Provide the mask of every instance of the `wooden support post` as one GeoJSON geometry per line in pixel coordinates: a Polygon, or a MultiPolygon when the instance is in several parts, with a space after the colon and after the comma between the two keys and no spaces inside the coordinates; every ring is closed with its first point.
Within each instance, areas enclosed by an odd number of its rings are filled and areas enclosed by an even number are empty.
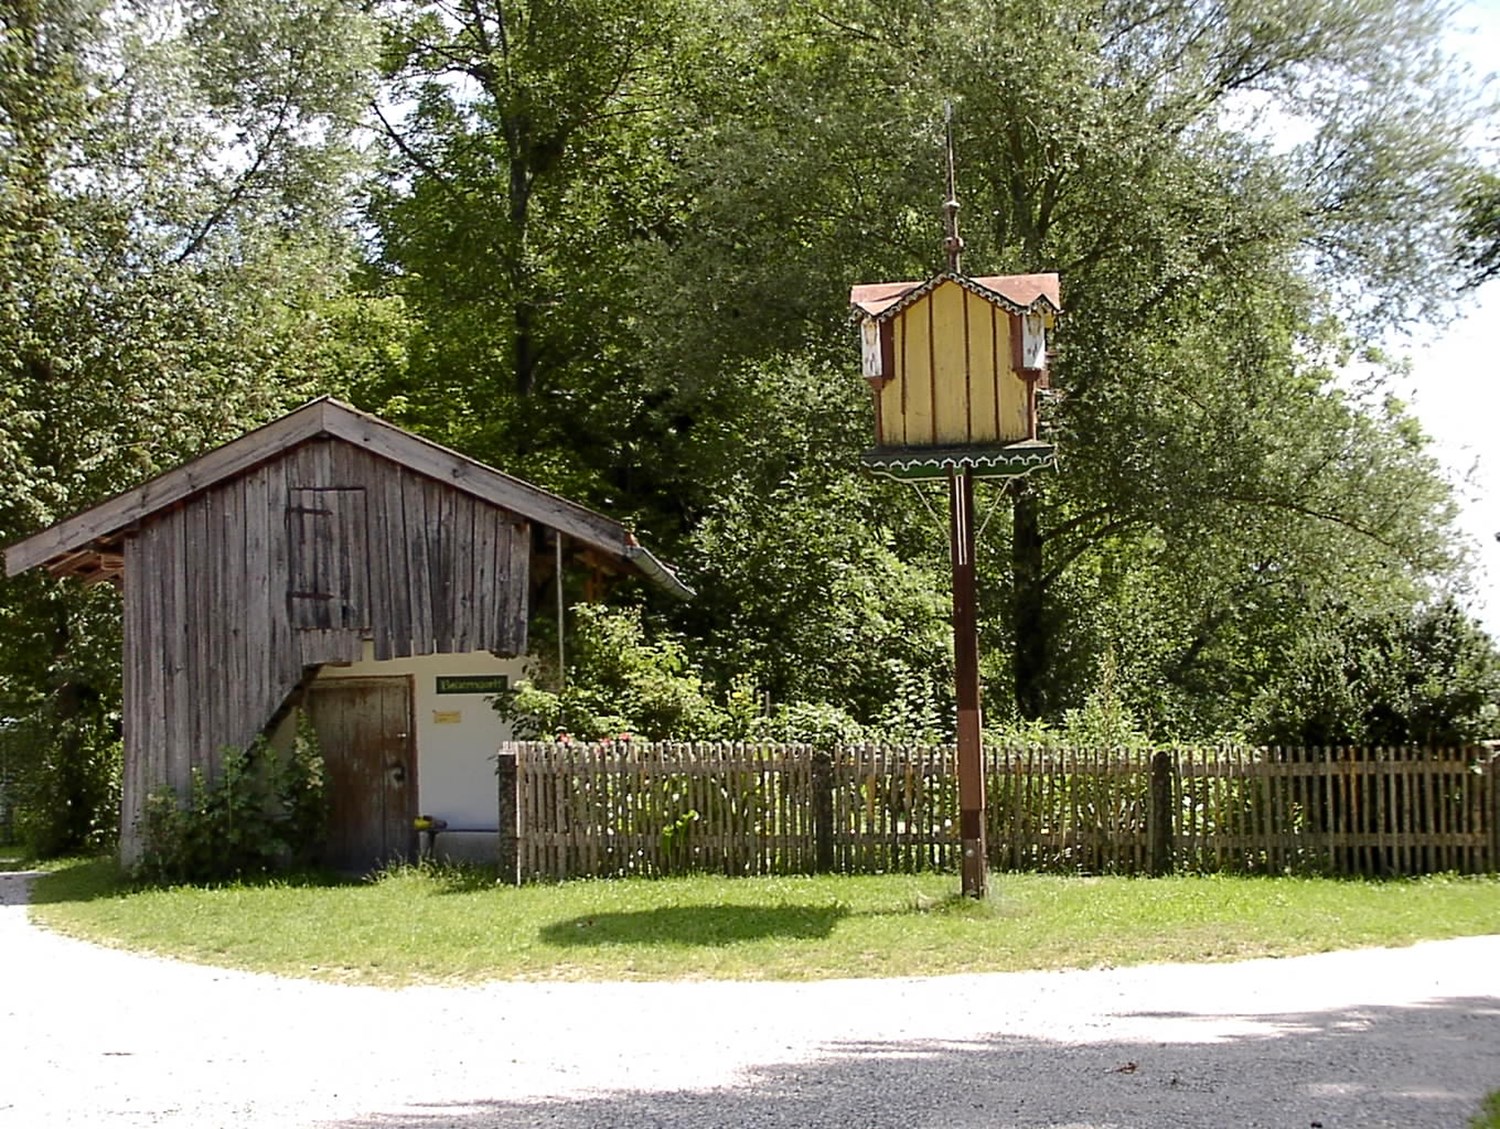
{"type": "Polygon", "coordinates": [[[812,784],[813,788],[812,807],[816,873],[831,873],[835,867],[834,814],[832,778],[832,757],[829,752],[820,751],[813,754],[812,765],[812,784]]]}
{"type": "Polygon", "coordinates": [[[502,750],[497,755],[498,809],[497,862],[499,883],[519,886],[519,822],[517,753],[512,750],[502,750]]]}
{"type": "Polygon", "coordinates": [[[1500,873],[1500,752],[1492,752],[1486,765],[1484,778],[1488,787],[1489,847],[1489,857],[1484,870],[1490,874],[1500,873]]]}
{"type": "Polygon", "coordinates": [[[1152,758],[1150,784],[1150,867],[1152,876],[1162,876],[1173,871],[1173,846],[1174,832],[1172,815],[1173,777],[1172,754],[1160,749],[1152,758]]]}
{"type": "Polygon", "coordinates": [[[985,781],[983,773],[977,627],[977,597],[974,556],[975,543],[973,475],[967,468],[950,472],[950,538],[953,584],[953,618],[956,690],[962,894],[978,899],[986,895],[988,867],[985,821],[985,781]]]}

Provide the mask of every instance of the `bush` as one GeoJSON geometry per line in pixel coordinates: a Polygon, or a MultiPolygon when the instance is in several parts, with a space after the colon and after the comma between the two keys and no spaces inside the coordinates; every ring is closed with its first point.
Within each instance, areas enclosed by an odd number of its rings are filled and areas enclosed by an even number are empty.
{"type": "Polygon", "coordinates": [[[680,640],[664,634],[653,640],[646,639],[638,609],[612,609],[585,605],[572,610],[576,626],[566,688],[559,692],[544,689],[528,679],[521,680],[513,691],[496,699],[495,706],[525,739],[548,738],[562,731],[587,740],[614,738],[625,733],[654,740],[702,740],[719,736],[727,719],[724,711],[715,705],[701,676],[690,664],[680,640]]]}
{"type": "Polygon", "coordinates": [[[22,720],[0,720],[0,760],[7,769],[0,783],[0,835],[7,831],[38,858],[108,851],[114,842],[118,824],[121,754],[121,743],[117,734],[117,719],[95,712],[63,719],[54,710],[42,709],[22,720]]]}
{"type": "MultiPolygon", "coordinates": [[[[616,739],[625,735],[650,741],[744,740],[825,745],[873,740],[895,742],[932,741],[951,734],[951,721],[946,729],[925,678],[893,674],[895,693],[874,725],[864,725],[842,707],[822,701],[791,701],[766,709],[750,675],[732,677],[727,691],[719,701],[712,685],[693,664],[682,640],[665,632],[647,639],[639,609],[581,606],[574,609],[575,631],[565,689],[548,690],[531,679],[520,679],[513,689],[493,699],[494,708],[512,724],[519,739],[543,741],[562,734],[588,741],[616,739]]],[[[555,680],[555,669],[544,659],[538,661],[548,679],[555,680]]]]}
{"type": "Polygon", "coordinates": [[[316,863],[326,832],[327,810],[323,762],[311,724],[303,717],[289,754],[280,754],[262,738],[246,749],[227,752],[216,780],[210,781],[196,768],[186,807],[172,789],[161,790],[148,797],[143,820],[143,853],[135,872],[138,878],[157,883],[210,882],[286,870],[316,863]]]}

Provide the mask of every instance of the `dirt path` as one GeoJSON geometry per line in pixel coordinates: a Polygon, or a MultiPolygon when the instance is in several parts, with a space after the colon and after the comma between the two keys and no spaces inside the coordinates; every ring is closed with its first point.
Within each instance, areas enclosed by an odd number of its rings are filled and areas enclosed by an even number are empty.
{"type": "Polygon", "coordinates": [[[0,1126],[331,1127],[722,1127],[880,1129],[1046,1126],[1061,1129],[1216,1127],[1462,1129],[1484,1092],[1500,1087],[1500,936],[1240,964],[819,983],[517,984],[388,990],[344,987],[213,969],[95,947],[35,929],[25,918],[23,876],[0,874],[0,1126]]]}

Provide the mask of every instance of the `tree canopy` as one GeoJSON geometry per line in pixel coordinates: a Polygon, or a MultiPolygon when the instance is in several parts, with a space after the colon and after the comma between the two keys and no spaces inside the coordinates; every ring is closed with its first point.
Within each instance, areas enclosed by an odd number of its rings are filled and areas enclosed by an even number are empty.
{"type": "MultiPolygon", "coordinates": [[[[1154,738],[1391,735],[1370,697],[1401,701],[1411,740],[1474,738],[1493,723],[1461,685],[1491,696],[1484,639],[1463,612],[1464,558],[1447,486],[1415,418],[1383,389],[1374,347],[1389,329],[1443,314],[1463,274],[1491,270],[1493,174],[1465,143],[1483,109],[1439,50],[1444,6],[1424,0],[942,0],[793,4],[778,0],[270,1],[182,6],[175,0],[0,0],[6,32],[0,79],[0,537],[10,540],[189,455],[313,391],[326,391],[631,522],[679,563],[700,599],[631,613],[713,711],[739,698],[812,706],[891,733],[941,733],[952,724],[945,540],[934,499],[856,469],[871,426],[845,303],[851,283],[926,277],[941,266],[942,108],[953,105],[967,268],[974,273],[1060,271],[1066,310],[1044,422],[1061,453],[1057,472],[982,493],[982,634],[989,719],[1062,721],[1108,692],[1154,738]],[[1442,692],[1396,689],[1425,655],[1444,669],[1442,692]]],[[[0,718],[35,718],[65,702],[87,731],[36,763],[106,764],[114,700],[112,600],[23,577],[0,592],[7,637],[21,642],[0,666],[0,718]]]]}

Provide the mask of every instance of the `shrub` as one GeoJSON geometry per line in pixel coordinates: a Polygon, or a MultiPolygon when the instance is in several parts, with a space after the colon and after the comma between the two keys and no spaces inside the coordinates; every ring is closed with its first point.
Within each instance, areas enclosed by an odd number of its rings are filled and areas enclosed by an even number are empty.
{"type": "Polygon", "coordinates": [[[0,785],[5,794],[0,799],[0,834],[8,830],[35,857],[48,858],[77,852],[90,853],[108,850],[113,844],[118,822],[121,752],[117,731],[118,718],[96,711],[66,718],[46,707],[21,720],[0,719],[0,764],[4,770],[0,785]]]}
{"type": "Polygon", "coordinates": [[[496,699],[495,706],[525,739],[546,738],[564,730],[583,739],[605,739],[628,733],[654,740],[700,740],[719,736],[727,715],[714,704],[700,675],[690,664],[680,640],[664,634],[651,641],[645,637],[639,610],[580,606],[572,611],[576,624],[567,685],[560,693],[545,689],[526,678],[512,691],[496,699]]]}
{"type": "Polygon", "coordinates": [[[262,738],[244,750],[228,751],[216,779],[211,781],[194,768],[191,790],[185,807],[171,788],[148,796],[142,824],[143,851],[135,876],[157,883],[210,882],[284,870],[315,863],[326,832],[327,806],[322,758],[310,723],[302,717],[291,750],[283,755],[262,738]]]}

